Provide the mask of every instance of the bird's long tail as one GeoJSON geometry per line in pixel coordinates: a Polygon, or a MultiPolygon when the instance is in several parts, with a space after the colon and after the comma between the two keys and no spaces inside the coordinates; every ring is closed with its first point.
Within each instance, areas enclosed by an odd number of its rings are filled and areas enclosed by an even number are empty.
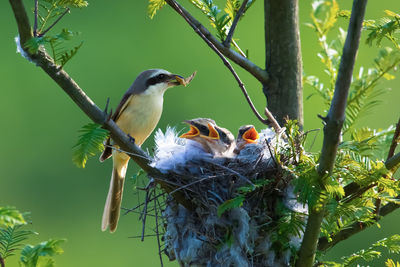
{"type": "Polygon", "coordinates": [[[102,220],[102,224],[101,228],[103,232],[109,227],[111,233],[116,230],[120,214],[120,210],[123,192],[124,181],[128,164],[129,158],[126,154],[117,152],[113,153],[113,168],[112,173],[109,190],[106,201],[103,214],[102,220]]]}

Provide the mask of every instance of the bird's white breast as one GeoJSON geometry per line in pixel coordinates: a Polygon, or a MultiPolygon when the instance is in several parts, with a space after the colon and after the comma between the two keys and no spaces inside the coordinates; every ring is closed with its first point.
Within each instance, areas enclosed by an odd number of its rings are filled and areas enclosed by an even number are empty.
{"type": "Polygon", "coordinates": [[[161,116],[163,105],[163,92],[153,90],[146,93],[136,95],[132,95],[127,101],[127,105],[119,117],[116,123],[122,130],[130,135],[135,138],[136,144],[140,146],[148,137],[152,132],[156,126],[161,116]]]}

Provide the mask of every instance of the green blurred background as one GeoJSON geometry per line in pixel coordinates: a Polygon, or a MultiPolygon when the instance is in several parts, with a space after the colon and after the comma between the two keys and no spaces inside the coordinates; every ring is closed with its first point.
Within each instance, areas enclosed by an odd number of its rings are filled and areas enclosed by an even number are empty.
{"type": "MultiPolygon", "coordinates": [[[[141,234],[141,225],[136,215],[130,214],[121,218],[117,233],[112,234],[100,232],[100,223],[111,171],[111,161],[100,164],[96,158],[89,161],[85,169],[77,169],[71,162],[72,148],[77,139],[77,130],[90,121],[51,79],[41,70],[17,54],[14,39],[16,35],[16,26],[8,1],[0,1],[0,67],[1,91],[0,104],[1,124],[0,138],[2,145],[0,156],[0,206],[11,205],[21,210],[31,212],[32,226],[40,235],[30,240],[33,244],[51,238],[66,238],[65,254],[56,257],[57,266],[159,266],[158,252],[155,238],[149,237],[144,242],[127,237],[141,234]]],[[[195,117],[210,117],[234,132],[242,124],[255,124],[258,130],[263,128],[251,112],[232,76],[220,60],[181,18],[168,7],[160,11],[152,21],[146,14],[147,1],[89,1],[89,6],[81,10],[74,10],[64,18],[54,33],[64,27],[83,33],[77,38],[85,41],[76,57],[65,66],[68,72],[100,107],[104,107],[107,97],[111,97],[111,106],[115,108],[125,90],[129,87],[139,72],[149,68],[162,68],[186,76],[197,69],[198,75],[188,88],[178,87],[166,92],[163,115],[158,126],[163,130],[168,124],[184,129],[183,120],[195,117]]],[[[257,1],[239,25],[236,35],[242,48],[250,50],[250,59],[260,66],[264,65],[263,1],[257,1]]],[[[400,211],[396,211],[380,222],[382,228],[373,227],[342,243],[330,251],[327,258],[335,259],[366,247],[374,241],[399,232],[400,211]]],[[[377,128],[385,128],[396,122],[400,114],[398,108],[400,79],[379,85],[393,89],[380,98],[384,102],[359,124],[377,128]]],[[[303,24],[308,21],[312,1],[300,1],[301,33],[304,73],[323,76],[323,68],[316,54],[319,50],[314,32],[303,24]]],[[[323,127],[316,115],[325,113],[318,96],[304,102],[305,130],[323,127]]],[[[262,110],[265,100],[258,82],[244,71],[235,66],[258,109],[262,110]]],[[[381,17],[385,8],[400,13],[398,0],[369,1],[366,18],[373,19],[381,17]]],[[[363,44],[356,64],[368,66],[376,53],[376,49],[363,44]]],[[[128,181],[126,185],[123,206],[132,208],[137,201],[132,192],[132,183],[128,181]]],[[[200,12],[190,7],[194,15],[210,28],[200,12]]],[[[343,0],[338,2],[342,8],[350,9],[352,2],[343,0]]],[[[321,132],[312,150],[320,150],[321,132]]],[[[131,162],[128,177],[137,171],[136,165],[131,162]]],[[[151,136],[143,147],[151,149],[154,143],[151,136]]],[[[17,266],[15,256],[7,266],[17,266]]],[[[304,94],[305,98],[312,92],[306,87],[304,94]]],[[[33,1],[25,1],[31,10],[33,1]]],[[[175,261],[166,266],[179,266],[175,261]]],[[[342,20],[341,25],[345,28],[347,22],[342,20]]],[[[224,1],[217,1],[222,8],[224,1]]]]}

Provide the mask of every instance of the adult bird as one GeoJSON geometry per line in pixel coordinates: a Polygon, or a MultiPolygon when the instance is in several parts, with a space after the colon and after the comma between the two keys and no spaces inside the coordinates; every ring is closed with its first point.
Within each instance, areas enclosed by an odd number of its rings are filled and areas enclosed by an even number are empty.
{"type": "Polygon", "coordinates": [[[190,130],[179,137],[192,140],[197,142],[201,144],[204,150],[208,153],[219,156],[229,156],[233,150],[235,143],[234,137],[230,131],[217,125],[214,120],[206,118],[199,118],[185,121],[190,127],[190,130]]]}
{"type": "MultiPolygon", "coordinates": [[[[121,129],[135,140],[136,145],[141,146],[149,136],[155,128],[161,116],[163,107],[163,95],[168,88],[181,84],[184,80],[182,76],[177,75],[161,69],[150,69],[139,74],[131,86],[123,96],[112,118],[121,129]]],[[[124,181],[127,169],[129,159],[129,155],[112,148],[119,148],[108,138],[104,151],[100,157],[101,162],[112,156],[113,160],[113,169],[108,193],[103,213],[101,229],[104,231],[109,227],[110,233],[116,230],[120,214],[120,209],[123,192],[124,181]]]]}

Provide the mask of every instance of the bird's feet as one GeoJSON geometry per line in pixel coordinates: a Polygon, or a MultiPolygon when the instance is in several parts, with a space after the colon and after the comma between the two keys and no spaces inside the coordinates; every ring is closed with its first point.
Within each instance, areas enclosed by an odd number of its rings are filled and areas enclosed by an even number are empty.
{"type": "Polygon", "coordinates": [[[134,143],[135,143],[135,138],[133,137],[129,134],[127,134],[129,138],[130,141],[134,143]]]}

